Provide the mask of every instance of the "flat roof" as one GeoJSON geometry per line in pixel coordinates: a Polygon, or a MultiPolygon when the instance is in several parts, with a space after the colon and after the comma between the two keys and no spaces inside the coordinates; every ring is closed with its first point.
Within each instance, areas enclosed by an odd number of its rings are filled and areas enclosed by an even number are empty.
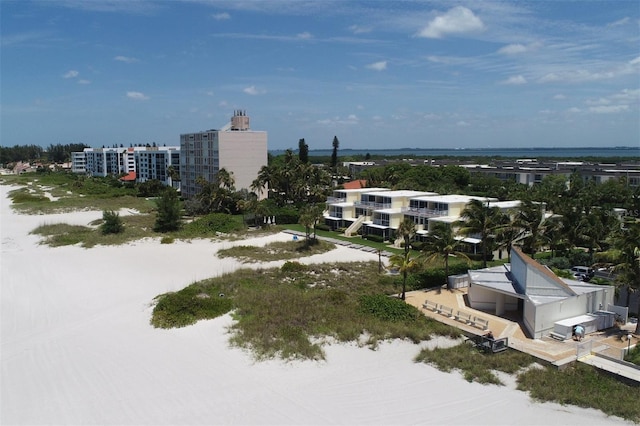
{"type": "Polygon", "coordinates": [[[366,191],[365,194],[375,195],[379,195],[388,197],[416,197],[424,195],[432,194],[434,193],[422,191],[406,190],[389,190],[382,192],[379,194],[376,191],[372,192],[366,191]]]}
{"type": "Polygon", "coordinates": [[[423,201],[428,201],[445,203],[462,202],[468,203],[472,200],[476,199],[482,201],[498,201],[498,199],[494,198],[481,197],[477,196],[471,196],[455,194],[442,195],[436,194],[429,194],[416,197],[413,197],[413,199],[423,201]]]}

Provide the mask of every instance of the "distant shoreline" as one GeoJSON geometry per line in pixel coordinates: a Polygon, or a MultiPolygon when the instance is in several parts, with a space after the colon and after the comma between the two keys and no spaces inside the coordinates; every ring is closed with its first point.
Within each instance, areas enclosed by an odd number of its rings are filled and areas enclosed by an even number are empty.
{"type": "MultiPolygon", "coordinates": [[[[339,156],[351,155],[392,156],[400,156],[407,155],[423,157],[478,157],[537,158],[572,158],[589,157],[606,158],[611,157],[640,158],[640,147],[623,146],[619,147],[576,147],[520,148],[413,148],[387,149],[359,149],[349,148],[339,149],[339,156]]],[[[309,156],[328,156],[332,155],[332,149],[309,149],[309,156]]],[[[279,150],[269,150],[269,154],[276,155],[285,154],[285,149],[279,150]]],[[[295,152],[298,150],[291,149],[295,152]]]]}

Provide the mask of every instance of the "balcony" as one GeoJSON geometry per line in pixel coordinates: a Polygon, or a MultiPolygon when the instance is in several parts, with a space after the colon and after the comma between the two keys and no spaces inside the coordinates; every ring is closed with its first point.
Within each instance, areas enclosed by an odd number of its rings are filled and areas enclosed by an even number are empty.
{"type": "Polygon", "coordinates": [[[384,209],[388,209],[392,207],[392,203],[382,203],[367,201],[357,201],[353,204],[357,207],[359,207],[369,209],[379,210],[384,209]]]}
{"type": "Polygon", "coordinates": [[[347,201],[346,198],[331,197],[327,197],[327,204],[331,204],[344,203],[347,201]]]}
{"type": "Polygon", "coordinates": [[[425,208],[402,207],[401,212],[406,215],[430,218],[431,217],[448,216],[450,211],[446,210],[437,210],[425,208]]]}
{"type": "Polygon", "coordinates": [[[389,220],[381,219],[373,219],[373,224],[375,225],[388,227],[390,226],[390,222],[389,220]]]}

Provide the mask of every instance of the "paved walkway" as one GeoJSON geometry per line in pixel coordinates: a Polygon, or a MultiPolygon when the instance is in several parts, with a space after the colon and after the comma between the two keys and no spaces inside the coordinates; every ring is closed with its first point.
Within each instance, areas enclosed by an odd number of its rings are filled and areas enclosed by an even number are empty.
{"type": "MultiPolygon", "coordinates": [[[[339,239],[330,238],[317,235],[316,238],[325,241],[330,242],[334,244],[356,249],[372,253],[378,253],[378,249],[376,248],[347,241],[339,239]]],[[[293,230],[286,229],[282,231],[282,232],[304,238],[306,237],[306,233],[293,230]]],[[[380,254],[384,257],[389,257],[393,255],[393,253],[383,250],[380,254]]]]}

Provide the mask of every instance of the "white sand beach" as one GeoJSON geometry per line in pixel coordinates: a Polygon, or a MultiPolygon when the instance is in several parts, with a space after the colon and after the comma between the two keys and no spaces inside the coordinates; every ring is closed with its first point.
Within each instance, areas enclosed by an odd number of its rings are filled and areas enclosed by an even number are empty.
{"type": "MultiPolygon", "coordinates": [[[[194,281],[230,272],[242,265],[233,259],[217,259],[215,251],[233,244],[264,244],[270,241],[291,239],[286,233],[247,241],[217,243],[198,241],[161,245],[158,240],[146,240],[118,247],[81,248],[77,246],[54,248],[38,244],[39,238],[28,233],[41,224],[63,222],[85,225],[101,216],[101,212],[30,216],[13,214],[6,196],[11,187],[1,186],[1,286],[0,291],[1,333],[1,367],[0,424],[5,425],[65,424],[82,425],[181,425],[200,424],[223,425],[383,424],[522,425],[618,425],[631,423],[604,415],[597,410],[533,402],[526,393],[508,387],[467,383],[458,373],[449,374],[412,360],[421,346],[397,341],[382,344],[377,351],[341,343],[326,347],[326,362],[254,361],[249,353],[229,346],[225,327],[232,321],[229,315],[181,329],[159,330],[149,324],[153,298],[159,294],[183,288],[194,281]]],[[[305,262],[377,260],[377,255],[340,247],[328,253],[301,260],[305,262]]]]}

